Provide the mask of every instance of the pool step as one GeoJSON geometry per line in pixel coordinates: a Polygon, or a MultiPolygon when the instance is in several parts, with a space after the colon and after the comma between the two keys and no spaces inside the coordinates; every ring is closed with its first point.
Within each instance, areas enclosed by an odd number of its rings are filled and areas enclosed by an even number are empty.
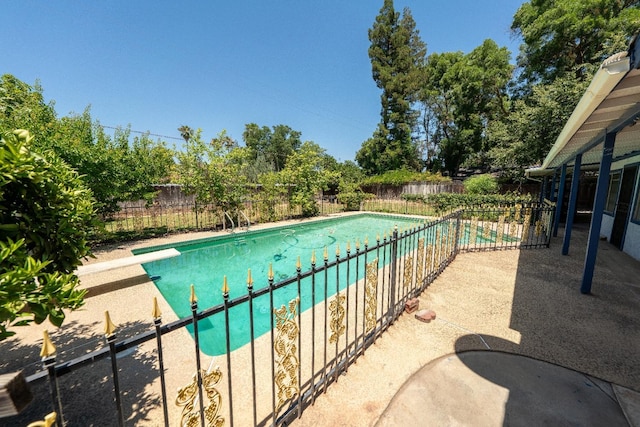
{"type": "Polygon", "coordinates": [[[245,245],[247,244],[246,239],[243,237],[239,237],[241,238],[236,238],[235,241],[236,246],[240,246],[245,245]]]}

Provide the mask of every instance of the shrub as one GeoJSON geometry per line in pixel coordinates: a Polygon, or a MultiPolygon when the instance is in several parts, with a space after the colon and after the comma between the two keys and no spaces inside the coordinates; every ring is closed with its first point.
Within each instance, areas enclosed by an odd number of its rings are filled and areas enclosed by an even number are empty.
{"type": "Polygon", "coordinates": [[[401,194],[401,199],[411,202],[416,202],[427,203],[427,196],[422,194],[414,194],[405,193],[401,194]]]}
{"type": "Polygon", "coordinates": [[[27,130],[19,130],[5,135],[0,141],[0,290],[0,341],[16,333],[9,328],[25,325],[32,322],[40,323],[48,318],[55,326],[61,326],[65,316],[63,309],[76,309],[82,305],[85,291],[77,290],[78,278],[72,273],[82,258],[90,254],[87,239],[95,220],[95,214],[91,192],[84,186],[77,173],[51,152],[40,155],[30,150],[30,143],[33,138],[27,130]]]}
{"type": "Polygon", "coordinates": [[[522,195],[514,193],[506,194],[502,195],[498,194],[482,195],[484,194],[468,194],[446,193],[428,195],[428,200],[437,212],[447,212],[458,208],[472,206],[493,206],[520,203],[529,203],[534,200],[531,195],[522,195]]]}
{"type": "Polygon", "coordinates": [[[381,175],[378,175],[367,178],[363,181],[363,185],[379,184],[400,185],[412,182],[429,182],[434,183],[445,182],[449,182],[450,178],[444,177],[440,173],[423,172],[423,173],[405,170],[405,169],[388,171],[381,175]]]}
{"type": "Polygon", "coordinates": [[[465,190],[465,192],[469,194],[480,195],[494,194],[498,192],[499,186],[496,179],[492,176],[488,174],[484,174],[467,178],[463,183],[465,190]]]}
{"type": "Polygon", "coordinates": [[[359,211],[363,201],[375,198],[375,195],[368,193],[363,192],[358,189],[353,189],[350,191],[341,191],[337,196],[339,202],[343,204],[346,211],[359,211]]]}

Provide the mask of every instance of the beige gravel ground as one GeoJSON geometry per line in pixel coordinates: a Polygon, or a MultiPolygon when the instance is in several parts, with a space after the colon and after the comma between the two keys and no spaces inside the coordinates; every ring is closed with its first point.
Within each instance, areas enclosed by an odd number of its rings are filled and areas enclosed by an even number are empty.
{"type": "MultiPolygon", "coordinates": [[[[474,349],[495,349],[526,355],[586,373],[594,377],[640,392],[640,367],[637,362],[640,351],[640,263],[601,241],[591,297],[579,293],[587,230],[574,230],[570,256],[560,256],[561,237],[552,239],[551,249],[517,250],[461,254],[420,297],[420,307],[434,309],[438,318],[428,324],[418,322],[410,315],[404,315],[334,384],[293,424],[301,426],[322,425],[367,426],[374,425],[396,393],[410,376],[427,363],[452,352],[474,349]]],[[[152,298],[157,296],[165,323],[176,318],[140,266],[88,276],[81,283],[92,290],[83,309],[70,314],[63,328],[57,331],[49,325],[32,326],[20,331],[19,337],[0,343],[0,373],[23,367],[28,374],[35,370],[43,328],[48,328],[60,351],[59,360],[65,360],[103,344],[103,312],[108,309],[121,337],[148,329],[151,324],[152,298]],[[75,352],[62,350],[75,347],[75,352]]],[[[155,363],[155,342],[149,342],[134,351],[133,357],[119,358],[124,405],[127,409],[127,425],[162,425],[162,410],[159,405],[159,384],[155,363]]],[[[93,420],[114,411],[109,403],[111,386],[108,364],[103,364],[66,375],[60,387],[66,406],[82,402],[77,415],[71,408],[67,417],[76,420],[74,425],[115,425],[108,421],[97,423],[93,420]]],[[[194,370],[193,342],[186,330],[171,333],[163,342],[168,389],[171,395],[189,380],[194,370]]],[[[128,244],[98,252],[94,262],[130,255],[134,248],[208,236],[212,233],[195,233],[128,244]]],[[[252,393],[248,372],[248,349],[233,352],[234,390],[245,390],[244,397],[233,396],[245,403],[252,393]]],[[[41,416],[43,406],[35,401],[23,416],[2,420],[1,425],[22,425],[41,416]]],[[[252,413],[248,404],[238,404],[235,410],[235,426],[252,424],[252,413]]],[[[224,372],[226,360],[203,356],[203,366],[220,365],[224,372]]],[[[259,384],[269,383],[270,372],[261,369],[258,374],[259,384]]],[[[170,402],[170,417],[176,425],[180,411],[170,402]]],[[[35,391],[46,402],[48,391],[44,383],[35,391]]],[[[256,345],[268,351],[268,342],[262,339],[256,345]]],[[[224,386],[221,391],[225,400],[226,391],[224,386]]]]}

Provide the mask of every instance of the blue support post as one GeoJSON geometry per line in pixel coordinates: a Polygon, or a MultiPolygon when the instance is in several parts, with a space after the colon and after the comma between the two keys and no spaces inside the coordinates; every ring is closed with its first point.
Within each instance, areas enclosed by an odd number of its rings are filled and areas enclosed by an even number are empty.
{"type": "Polygon", "coordinates": [[[611,166],[613,151],[616,137],[616,133],[607,133],[605,137],[602,159],[600,165],[592,216],[585,258],[582,283],[580,291],[584,294],[590,294],[591,288],[600,235],[601,225],[608,188],[608,184],[611,166]]]}
{"type": "Polygon", "coordinates": [[[549,199],[550,201],[554,202],[557,200],[555,199],[556,193],[557,171],[557,170],[555,170],[552,179],[550,192],[549,199]]]}
{"type": "Polygon", "coordinates": [[[567,211],[567,216],[565,224],[565,232],[563,242],[562,254],[567,255],[569,250],[571,235],[573,226],[573,222],[576,211],[577,199],[578,190],[582,156],[582,154],[578,154],[575,159],[574,167],[571,186],[569,203],[567,211]]]}
{"type": "Polygon", "coordinates": [[[557,237],[557,234],[559,226],[563,203],[567,169],[567,165],[566,163],[562,165],[560,179],[558,183],[558,194],[556,200],[556,211],[554,219],[553,237],[557,237]]]}

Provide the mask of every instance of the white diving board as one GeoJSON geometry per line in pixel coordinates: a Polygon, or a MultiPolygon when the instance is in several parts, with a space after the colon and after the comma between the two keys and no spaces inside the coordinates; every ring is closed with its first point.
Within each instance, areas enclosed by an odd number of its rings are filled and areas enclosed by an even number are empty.
{"type": "Polygon", "coordinates": [[[179,256],[180,252],[174,248],[162,250],[113,260],[94,263],[86,265],[82,265],[77,268],[76,273],[78,276],[107,271],[144,263],[179,256]]]}

